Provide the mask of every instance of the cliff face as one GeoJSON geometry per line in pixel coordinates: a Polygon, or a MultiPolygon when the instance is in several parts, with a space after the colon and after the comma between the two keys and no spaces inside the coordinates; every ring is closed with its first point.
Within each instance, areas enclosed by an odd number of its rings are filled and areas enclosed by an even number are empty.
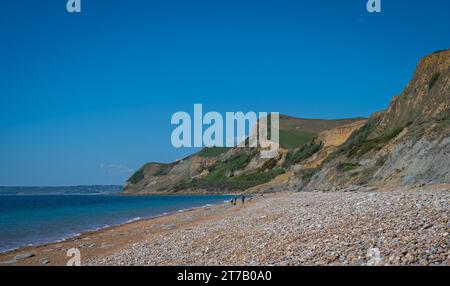
{"type": "Polygon", "coordinates": [[[216,162],[211,158],[194,155],[170,164],[150,163],[146,164],[137,171],[133,176],[128,179],[124,188],[125,193],[139,194],[143,194],[152,192],[156,193],[163,192],[169,192],[177,187],[181,183],[196,177],[201,177],[207,169],[210,166],[216,162]]]}
{"type": "Polygon", "coordinates": [[[317,139],[319,134],[325,134],[326,130],[339,134],[339,138],[333,141],[331,135],[327,135],[327,144],[341,141],[360,124],[361,119],[322,120],[318,119],[303,119],[280,115],[280,141],[281,147],[277,157],[270,159],[262,159],[259,148],[207,148],[182,160],[170,164],[150,163],[146,164],[128,179],[125,188],[125,194],[195,193],[254,192],[285,189],[295,176],[291,169],[321,150],[323,146],[317,139]],[[342,126],[347,126],[338,131],[330,131],[342,126]]]}
{"type": "Polygon", "coordinates": [[[314,154],[310,157],[301,162],[296,166],[294,166],[294,169],[299,170],[313,170],[317,168],[327,159],[329,155],[335,152],[338,148],[340,146],[347,141],[348,138],[356,131],[363,127],[368,120],[359,120],[352,123],[346,124],[339,126],[320,132],[317,137],[317,141],[321,142],[322,146],[321,150],[314,154]]]}
{"type": "Polygon", "coordinates": [[[276,158],[270,159],[261,158],[259,149],[241,148],[210,148],[171,164],[150,163],[145,165],[128,180],[124,190],[128,194],[168,193],[187,192],[191,193],[232,192],[259,192],[289,190],[329,190],[357,185],[398,185],[422,183],[450,183],[450,50],[435,53],[424,58],[420,61],[411,81],[400,95],[394,97],[386,110],[372,114],[368,120],[360,119],[325,120],[292,118],[284,115],[280,116],[280,138],[281,148],[276,158]]]}
{"type": "Polygon", "coordinates": [[[347,124],[326,130],[318,134],[318,141],[322,142],[325,147],[332,146],[336,147],[342,145],[350,136],[353,132],[361,128],[366,122],[366,120],[361,120],[348,124],[347,124]]]}
{"type": "Polygon", "coordinates": [[[386,111],[382,114],[377,131],[379,132],[386,129],[393,128],[400,128],[411,123],[417,123],[421,121],[426,121],[435,118],[449,116],[445,114],[450,108],[449,76],[450,58],[450,50],[435,53],[424,58],[418,64],[416,71],[411,81],[399,96],[394,97],[386,111]]]}
{"type": "Polygon", "coordinates": [[[353,134],[340,148],[326,159],[312,179],[300,186],[306,189],[323,189],[344,188],[354,185],[368,184],[397,185],[423,183],[439,183],[450,182],[450,50],[435,53],[424,58],[420,61],[411,81],[400,95],[393,99],[386,110],[372,115],[364,126],[353,134]]]}

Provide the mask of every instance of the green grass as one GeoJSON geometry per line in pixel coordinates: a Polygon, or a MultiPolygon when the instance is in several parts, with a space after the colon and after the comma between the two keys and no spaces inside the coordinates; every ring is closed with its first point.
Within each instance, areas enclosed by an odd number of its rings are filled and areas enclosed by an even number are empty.
{"type": "Polygon", "coordinates": [[[444,50],[438,50],[432,53],[432,54],[436,54],[447,51],[448,50],[442,49],[444,50]]]}
{"type": "Polygon", "coordinates": [[[313,169],[308,169],[304,170],[304,172],[302,178],[306,180],[308,180],[312,178],[319,170],[318,168],[311,168],[313,169]]]}
{"type": "Polygon", "coordinates": [[[213,190],[217,189],[224,190],[243,190],[266,183],[285,172],[283,168],[277,168],[272,170],[264,172],[259,171],[243,174],[239,176],[214,178],[209,176],[205,178],[181,183],[175,187],[175,191],[190,189],[206,189],[213,190]]]}
{"type": "Polygon", "coordinates": [[[144,176],[143,169],[140,169],[132,175],[128,180],[131,184],[135,184],[139,183],[143,178],[144,180],[144,176]]]}
{"type": "Polygon", "coordinates": [[[224,162],[218,162],[214,165],[209,168],[209,172],[210,172],[208,176],[204,178],[204,180],[212,183],[221,181],[225,180],[228,176],[232,174],[236,171],[244,168],[250,161],[253,155],[245,153],[246,154],[238,154],[232,157],[224,162]]]}
{"type": "Polygon", "coordinates": [[[358,168],[362,166],[361,165],[357,163],[342,162],[338,164],[337,169],[344,172],[350,171],[358,168]]]}
{"type": "Polygon", "coordinates": [[[440,73],[438,72],[436,73],[434,73],[430,80],[429,85],[429,89],[430,91],[438,80],[440,76],[440,73]]]}
{"type": "Polygon", "coordinates": [[[217,157],[226,152],[230,150],[230,148],[224,147],[213,147],[209,148],[204,148],[197,154],[201,157],[206,158],[217,157]]]}
{"type": "Polygon", "coordinates": [[[376,138],[372,139],[366,139],[361,138],[361,140],[355,142],[350,146],[349,157],[359,157],[367,153],[372,150],[379,150],[387,143],[391,140],[399,135],[403,131],[404,127],[398,127],[400,128],[395,128],[387,132],[376,138]]]}
{"type": "Polygon", "coordinates": [[[169,164],[150,163],[146,163],[146,164],[133,174],[127,181],[128,182],[132,184],[136,184],[140,182],[145,177],[144,175],[144,171],[146,168],[150,168],[158,165],[159,169],[152,175],[157,176],[162,176],[168,174],[171,168],[171,165],[169,164]]]}
{"type": "Polygon", "coordinates": [[[322,148],[322,144],[317,144],[311,143],[313,144],[306,145],[301,148],[297,151],[292,151],[287,154],[283,165],[284,167],[288,167],[297,164],[306,159],[307,159],[317,152],[322,148]]]}
{"type": "Polygon", "coordinates": [[[154,175],[157,176],[163,176],[169,173],[170,169],[170,166],[168,165],[160,165],[160,168],[156,171],[154,175]]]}
{"type": "Polygon", "coordinates": [[[253,156],[253,154],[249,153],[240,153],[242,154],[237,154],[227,160],[223,162],[219,162],[210,168],[211,173],[212,172],[218,172],[229,171],[233,172],[240,169],[244,168],[250,161],[253,156]]]}
{"type": "Polygon", "coordinates": [[[284,169],[278,168],[265,172],[255,172],[231,178],[225,181],[223,185],[225,188],[238,189],[245,189],[266,183],[270,181],[276,177],[284,173],[284,169]]]}
{"type": "Polygon", "coordinates": [[[271,158],[264,162],[264,163],[260,168],[259,170],[262,171],[268,170],[272,170],[277,164],[277,159],[273,158],[271,158]]]}
{"type": "Polygon", "coordinates": [[[284,147],[290,149],[298,148],[301,147],[310,142],[315,138],[316,134],[307,132],[303,132],[290,130],[280,130],[279,134],[280,136],[280,144],[284,147]]]}
{"type": "Polygon", "coordinates": [[[238,170],[242,170],[251,160],[254,154],[252,153],[238,154],[224,162],[219,162],[208,169],[210,172],[208,176],[200,179],[184,182],[175,187],[176,191],[187,189],[197,189],[201,188],[205,189],[238,190],[242,190],[268,182],[277,176],[284,173],[284,169],[271,167],[273,168],[270,170],[266,170],[272,166],[269,159],[265,170],[264,172],[261,168],[256,171],[251,172],[235,176],[233,173],[238,170]]]}
{"type": "MultiPolygon", "coordinates": [[[[279,142],[282,147],[289,149],[293,149],[301,147],[306,144],[312,141],[316,137],[315,133],[308,132],[291,129],[279,129],[279,142]]],[[[272,132],[271,128],[271,124],[267,124],[267,140],[272,138],[271,134],[272,132]]],[[[245,142],[247,147],[249,142],[248,137],[245,142]]],[[[270,114],[268,117],[268,122],[270,122],[270,114]]]]}

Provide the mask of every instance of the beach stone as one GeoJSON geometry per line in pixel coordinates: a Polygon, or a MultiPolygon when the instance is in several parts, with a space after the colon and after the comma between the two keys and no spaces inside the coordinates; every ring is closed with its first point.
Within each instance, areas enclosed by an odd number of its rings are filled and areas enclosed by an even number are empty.
{"type": "Polygon", "coordinates": [[[21,253],[23,254],[16,255],[14,259],[17,260],[21,260],[30,258],[35,256],[35,254],[33,253],[21,253]]]}
{"type": "Polygon", "coordinates": [[[348,192],[337,190],[333,192],[291,192],[269,195],[261,199],[255,198],[254,203],[239,208],[231,212],[225,208],[210,207],[214,216],[207,213],[198,222],[195,217],[187,228],[178,222],[186,221],[190,214],[181,214],[174,219],[154,226],[155,232],[146,233],[144,227],[145,239],[127,242],[117,252],[105,254],[85,260],[87,265],[235,265],[239,266],[286,265],[449,265],[448,217],[450,217],[450,191],[440,189],[429,190],[407,188],[384,190],[370,190],[370,194],[365,187],[348,192]]]}
{"type": "Polygon", "coordinates": [[[17,260],[15,259],[10,259],[12,260],[2,261],[1,260],[0,265],[9,265],[16,264],[17,262],[17,260]]]}
{"type": "Polygon", "coordinates": [[[175,224],[166,224],[168,225],[164,225],[163,228],[163,229],[167,230],[171,230],[175,228],[175,224]]]}
{"type": "Polygon", "coordinates": [[[382,265],[383,261],[380,252],[378,248],[370,248],[367,253],[368,263],[367,261],[367,266],[378,266],[382,265]]]}

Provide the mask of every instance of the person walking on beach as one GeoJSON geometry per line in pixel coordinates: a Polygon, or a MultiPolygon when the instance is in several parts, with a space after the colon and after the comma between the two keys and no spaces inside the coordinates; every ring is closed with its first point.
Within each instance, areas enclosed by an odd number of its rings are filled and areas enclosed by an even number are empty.
{"type": "Polygon", "coordinates": [[[236,205],[237,201],[237,196],[236,198],[235,196],[233,205],[236,205]]]}
{"type": "Polygon", "coordinates": [[[234,198],[231,198],[230,203],[231,201],[231,205],[234,205],[234,198]]]}
{"type": "Polygon", "coordinates": [[[242,200],[242,204],[246,203],[245,202],[245,197],[246,196],[242,195],[241,200],[242,200]]]}

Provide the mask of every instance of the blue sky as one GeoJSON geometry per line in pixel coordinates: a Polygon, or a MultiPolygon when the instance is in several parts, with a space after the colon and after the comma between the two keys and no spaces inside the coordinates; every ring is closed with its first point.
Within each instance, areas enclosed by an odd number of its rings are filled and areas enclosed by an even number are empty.
{"type": "Polygon", "coordinates": [[[436,50],[450,48],[450,2],[446,0],[382,0],[382,14],[369,14],[366,10],[366,0],[289,0],[259,1],[235,0],[161,0],[157,1],[125,0],[82,0],[82,14],[68,14],[65,9],[66,0],[4,0],[0,5],[0,185],[49,185],[120,184],[146,161],[167,162],[181,158],[194,150],[171,148],[170,135],[174,127],[170,125],[170,118],[175,111],[192,111],[194,103],[202,103],[205,111],[274,111],[305,118],[338,118],[364,116],[385,108],[392,97],[400,92],[409,80],[419,59],[436,50]]]}

